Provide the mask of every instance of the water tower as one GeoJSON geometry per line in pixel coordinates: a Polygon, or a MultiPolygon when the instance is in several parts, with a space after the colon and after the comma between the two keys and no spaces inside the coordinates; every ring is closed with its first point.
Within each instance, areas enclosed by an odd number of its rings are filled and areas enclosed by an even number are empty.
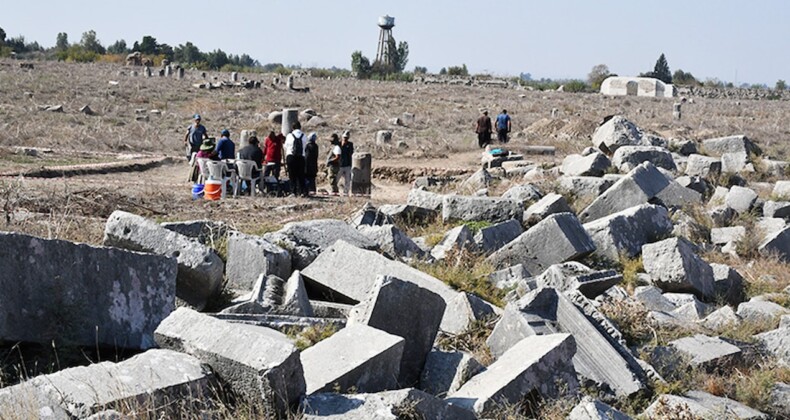
{"type": "Polygon", "coordinates": [[[378,26],[381,28],[380,33],[376,59],[376,62],[394,67],[395,51],[393,51],[395,45],[395,41],[392,35],[392,29],[395,25],[395,18],[386,15],[380,17],[378,20],[378,26]]]}

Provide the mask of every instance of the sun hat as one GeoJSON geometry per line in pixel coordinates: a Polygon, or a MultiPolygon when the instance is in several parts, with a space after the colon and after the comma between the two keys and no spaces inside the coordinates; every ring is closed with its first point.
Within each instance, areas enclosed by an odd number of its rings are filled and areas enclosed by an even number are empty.
{"type": "Polygon", "coordinates": [[[210,138],[206,138],[208,139],[204,139],[200,147],[201,152],[202,151],[210,151],[214,150],[215,146],[213,140],[210,138]]]}

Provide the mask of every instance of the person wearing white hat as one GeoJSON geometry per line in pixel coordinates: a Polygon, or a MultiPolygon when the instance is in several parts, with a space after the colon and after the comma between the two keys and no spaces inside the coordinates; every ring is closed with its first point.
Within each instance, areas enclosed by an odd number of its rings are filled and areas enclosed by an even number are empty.
{"type": "Polygon", "coordinates": [[[352,159],[354,151],[353,143],[349,140],[350,136],[350,132],[346,129],[342,135],[342,139],[340,145],[341,152],[338,179],[344,179],[344,195],[349,195],[351,190],[352,176],[352,159]]]}

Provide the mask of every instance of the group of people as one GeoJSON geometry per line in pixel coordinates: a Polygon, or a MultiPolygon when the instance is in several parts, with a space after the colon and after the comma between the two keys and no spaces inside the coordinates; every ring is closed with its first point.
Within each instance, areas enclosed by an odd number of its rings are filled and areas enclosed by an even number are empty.
{"type": "MultiPolygon", "coordinates": [[[[491,143],[492,130],[492,121],[488,114],[488,110],[483,110],[481,116],[477,119],[475,131],[478,137],[478,144],[480,148],[482,148],[491,143]]],[[[508,136],[511,130],[511,119],[507,112],[504,108],[501,113],[496,117],[495,124],[497,138],[500,143],[507,143],[509,139],[508,136]]]]}
{"type": "MultiPolygon", "coordinates": [[[[316,133],[305,134],[301,129],[301,124],[297,121],[292,124],[290,133],[286,136],[273,130],[268,133],[261,148],[259,140],[256,136],[249,137],[248,144],[235,153],[235,144],[230,138],[230,131],[223,128],[219,141],[215,142],[201,123],[201,115],[195,114],[184,138],[187,151],[187,158],[204,158],[214,160],[224,160],[241,159],[256,162],[256,167],[253,171],[253,178],[259,178],[262,172],[264,178],[275,177],[279,186],[281,168],[285,168],[288,176],[290,192],[294,195],[307,197],[316,193],[316,180],[319,169],[319,147],[316,133]]],[[[339,195],[338,180],[343,179],[343,195],[350,195],[352,179],[352,161],[354,146],[350,139],[350,133],[347,129],[339,136],[334,132],[329,138],[330,143],[325,162],[333,195],[339,195]]],[[[263,190],[263,183],[259,183],[259,187],[263,190]]]]}

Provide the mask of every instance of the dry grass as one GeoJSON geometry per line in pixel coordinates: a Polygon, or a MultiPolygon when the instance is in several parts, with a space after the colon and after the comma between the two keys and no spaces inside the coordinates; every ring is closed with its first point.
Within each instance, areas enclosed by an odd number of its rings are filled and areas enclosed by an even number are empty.
{"type": "Polygon", "coordinates": [[[494,358],[486,342],[498,320],[496,317],[491,319],[475,320],[470,325],[465,331],[455,335],[446,335],[441,333],[437,340],[437,344],[440,349],[447,351],[464,351],[473,355],[477,361],[486,366],[494,362],[494,358]]]}
{"type": "Polygon", "coordinates": [[[287,330],[286,334],[295,341],[295,346],[301,351],[312,346],[325,339],[330,337],[337,331],[337,327],[331,324],[327,324],[325,325],[316,325],[304,328],[293,327],[287,330]]]}
{"type": "Polygon", "coordinates": [[[465,250],[451,249],[445,259],[436,263],[414,262],[416,268],[444,282],[457,290],[472,293],[495,305],[503,307],[504,292],[488,281],[488,275],[494,271],[493,267],[485,261],[484,257],[465,250]]]}

